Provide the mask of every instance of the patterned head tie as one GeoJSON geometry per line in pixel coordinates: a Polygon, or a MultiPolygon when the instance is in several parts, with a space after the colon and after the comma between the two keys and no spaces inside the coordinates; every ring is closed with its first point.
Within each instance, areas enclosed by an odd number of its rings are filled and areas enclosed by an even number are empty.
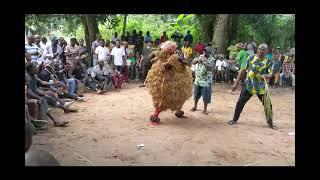
{"type": "Polygon", "coordinates": [[[161,44],[160,49],[168,52],[172,53],[176,52],[178,46],[177,45],[177,44],[171,41],[165,41],[165,42],[161,44]]]}

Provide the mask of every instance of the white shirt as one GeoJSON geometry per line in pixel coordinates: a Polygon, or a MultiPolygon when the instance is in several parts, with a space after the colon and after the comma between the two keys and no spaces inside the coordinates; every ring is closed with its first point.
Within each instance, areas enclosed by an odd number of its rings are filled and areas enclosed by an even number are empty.
{"type": "Polygon", "coordinates": [[[110,52],[108,48],[104,46],[105,47],[100,46],[95,49],[95,54],[99,55],[98,56],[98,60],[100,60],[107,61],[110,54],[110,52]]]}
{"type": "Polygon", "coordinates": [[[44,44],[43,42],[40,42],[41,49],[42,47],[43,49],[50,44],[48,43],[44,44]]]}
{"type": "Polygon", "coordinates": [[[215,66],[219,68],[218,69],[220,72],[222,70],[222,66],[225,67],[227,66],[227,62],[223,60],[222,62],[219,58],[216,62],[215,66]]]}
{"type": "Polygon", "coordinates": [[[40,42],[41,52],[43,57],[43,55],[44,51],[47,46],[47,44],[42,44],[44,43],[40,42]]]}
{"type": "Polygon", "coordinates": [[[294,47],[290,49],[289,54],[295,55],[295,47],[294,47]]]}
{"type": "MultiPolygon", "coordinates": [[[[45,49],[44,50],[43,56],[46,60],[46,58],[52,59],[54,54],[52,50],[52,45],[47,45],[45,49]]],[[[60,53],[61,52],[61,48],[60,45],[57,45],[57,49],[56,53],[60,53]]]]}
{"type": "Polygon", "coordinates": [[[222,66],[225,67],[227,67],[227,61],[226,63],[225,58],[222,62],[222,66]]]}
{"type": "Polygon", "coordinates": [[[123,64],[123,56],[125,56],[125,54],[124,49],[120,47],[121,48],[114,47],[111,52],[111,55],[115,56],[114,57],[114,65],[118,66],[122,66],[123,64]]]}
{"type": "Polygon", "coordinates": [[[99,65],[96,65],[93,69],[91,75],[92,79],[93,78],[98,75],[103,76],[103,75],[107,75],[108,74],[107,70],[105,66],[103,66],[102,71],[99,65]]]}

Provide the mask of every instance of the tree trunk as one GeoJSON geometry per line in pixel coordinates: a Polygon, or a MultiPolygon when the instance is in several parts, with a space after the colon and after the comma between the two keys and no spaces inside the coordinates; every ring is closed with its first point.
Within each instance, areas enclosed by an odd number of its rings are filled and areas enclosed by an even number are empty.
{"type": "Polygon", "coordinates": [[[208,14],[204,14],[202,15],[197,15],[198,18],[200,23],[201,29],[201,41],[207,43],[212,41],[213,31],[215,15],[208,14]]]}
{"type": "Polygon", "coordinates": [[[226,41],[228,21],[229,15],[227,14],[219,14],[216,18],[214,29],[214,31],[212,43],[214,48],[217,48],[217,53],[225,53],[226,51],[226,41]]]}
{"type": "Polygon", "coordinates": [[[96,15],[91,15],[88,14],[84,15],[87,26],[89,39],[88,46],[91,46],[92,42],[95,41],[96,37],[96,34],[100,34],[99,33],[98,25],[96,19],[96,15]]]}
{"type": "Polygon", "coordinates": [[[87,47],[89,53],[90,51],[91,53],[91,45],[89,36],[89,32],[86,20],[87,19],[83,16],[81,16],[81,18],[84,30],[85,38],[85,43],[87,47]]]}
{"type": "Polygon", "coordinates": [[[92,64],[93,53],[92,55],[91,51],[91,45],[94,40],[95,42],[96,37],[96,33],[97,35],[99,32],[98,25],[96,19],[96,15],[89,15],[87,14],[82,16],[82,22],[84,26],[85,37],[86,41],[86,45],[88,49],[88,51],[86,52],[90,53],[89,60],[90,58],[89,63],[92,64]]]}
{"type": "Polygon", "coordinates": [[[122,35],[125,35],[126,26],[127,20],[127,16],[129,15],[125,14],[124,17],[123,28],[122,35]]]}
{"type": "Polygon", "coordinates": [[[228,37],[228,44],[237,43],[239,42],[238,35],[239,19],[239,15],[237,14],[232,14],[229,19],[230,27],[228,35],[229,39],[228,37]]]}

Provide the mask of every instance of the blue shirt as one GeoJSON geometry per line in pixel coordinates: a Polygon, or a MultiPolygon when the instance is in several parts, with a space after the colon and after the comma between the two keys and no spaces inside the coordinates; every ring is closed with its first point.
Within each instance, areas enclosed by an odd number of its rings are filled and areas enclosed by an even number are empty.
{"type": "Polygon", "coordinates": [[[272,68],[272,72],[275,73],[280,71],[281,63],[279,60],[274,60],[273,63],[272,68]]]}
{"type": "Polygon", "coordinates": [[[146,35],[144,38],[144,42],[151,42],[152,40],[152,36],[151,35],[149,36],[146,35]]]}

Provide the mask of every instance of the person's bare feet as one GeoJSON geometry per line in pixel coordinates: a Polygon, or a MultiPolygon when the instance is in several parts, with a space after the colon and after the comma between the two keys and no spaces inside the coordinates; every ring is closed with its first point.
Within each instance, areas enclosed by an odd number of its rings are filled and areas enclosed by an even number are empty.
{"type": "Polygon", "coordinates": [[[270,128],[274,130],[278,130],[278,127],[274,125],[269,125],[270,128]]]}
{"type": "Polygon", "coordinates": [[[175,114],[176,117],[178,118],[182,118],[184,114],[184,112],[182,111],[177,111],[175,114]]]}
{"type": "Polygon", "coordinates": [[[75,102],[73,99],[72,101],[66,102],[65,102],[64,106],[67,107],[68,107],[75,102]]]}
{"type": "Polygon", "coordinates": [[[64,110],[64,113],[76,112],[79,110],[75,109],[66,107],[62,110],[64,110]]]}
{"type": "Polygon", "coordinates": [[[67,121],[63,121],[61,122],[60,120],[59,122],[55,122],[54,125],[56,127],[62,127],[66,126],[69,122],[67,121]]]}
{"type": "Polygon", "coordinates": [[[203,110],[203,112],[202,113],[206,115],[209,113],[207,110],[203,110]]]}

